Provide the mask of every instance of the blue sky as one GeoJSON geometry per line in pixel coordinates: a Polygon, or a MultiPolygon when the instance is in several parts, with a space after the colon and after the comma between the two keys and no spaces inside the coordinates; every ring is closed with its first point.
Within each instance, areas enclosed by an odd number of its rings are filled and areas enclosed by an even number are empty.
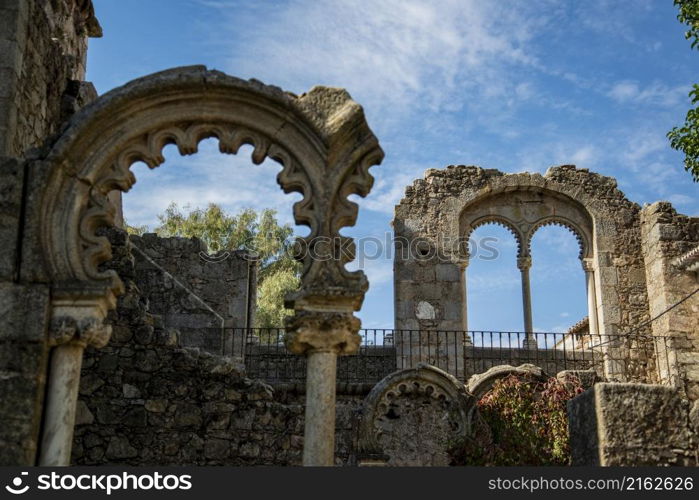
{"type": "MultiPolygon", "coordinates": [[[[549,166],[570,163],[615,177],[628,198],[640,204],[669,199],[682,214],[699,214],[698,186],[682,168],[682,156],[669,148],[665,132],[682,123],[689,104],[687,95],[692,83],[699,81],[699,52],[691,51],[671,0],[512,1],[318,0],[257,1],[209,0],[93,0],[105,37],[90,40],[87,77],[101,93],[139,76],[175,66],[202,64],[242,78],[255,78],[299,94],[318,84],[344,87],[365,109],[367,118],[387,155],[382,165],[371,169],[377,183],[369,197],[361,200],[358,224],[342,232],[357,238],[371,236],[385,240],[394,208],[406,186],[428,169],[451,164],[469,164],[511,172],[544,172],[549,166]]],[[[254,167],[246,150],[233,157],[219,155],[214,141],[205,141],[196,156],[182,158],[171,148],[166,149],[166,164],[154,171],[138,165],[133,168],[139,181],[124,198],[126,216],[131,224],[156,226],[156,216],[172,201],[194,207],[217,201],[233,212],[245,207],[278,209],[282,221],[291,222],[290,207],[299,197],[284,195],[273,180],[280,167],[270,161],[254,167]]],[[[534,325],[540,331],[562,331],[587,314],[584,281],[574,237],[562,228],[544,228],[534,237],[532,274],[534,325]]],[[[520,285],[511,236],[493,225],[477,229],[475,238],[496,237],[499,259],[473,262],[468,269],[469,325],[472,329],[522,330],[520,285]]],[[[366,258],[360,263],[371,283],[360,317],[364,327],[393,327],[392,263],[389,258],[366,258]]]]}

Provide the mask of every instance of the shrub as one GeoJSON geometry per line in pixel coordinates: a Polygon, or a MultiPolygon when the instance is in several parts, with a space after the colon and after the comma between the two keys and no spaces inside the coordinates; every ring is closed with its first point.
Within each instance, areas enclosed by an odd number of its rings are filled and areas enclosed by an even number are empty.
{"type": "Polygon", "coordinates": [[[454,454],[454,463],[461,465],[493,465],[500,466],[523,465],[570,465],[570,456],[566,402],[583,391],[578,379],[569,379],[564,383],[553,377],[543,382],[533,378],[512,375],[496,382],[493,387],[477,404],[478,409],[473,436],[468,442],[459,446],[458,452],[454,454]]]}

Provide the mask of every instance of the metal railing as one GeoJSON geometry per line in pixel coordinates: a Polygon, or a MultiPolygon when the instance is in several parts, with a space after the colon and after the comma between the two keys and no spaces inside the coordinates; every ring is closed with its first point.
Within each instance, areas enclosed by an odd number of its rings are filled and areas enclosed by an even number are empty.
{"type": "MultiPolygon", "coordinates": [[[[338,359],[338,383],[374,384],[397,369],[416,367],[420,362],[438,367],[465,382],[473,375],[483,373],[493,366],[531,364],[541,367],[546,374],[553,375],[563,370],[596,370],[601,378],[610,380],[651,383],[667,383],[674,375],[672,337],[655,337],[648,335],[599,335],[540,332],[530,334],[529,342],[525,342],[527,334],[523,332],[365,329],[359,331],[362,338],[359,353],[338,359]]],[[[291,354],[284,345],[284,328],[226,328],[222,335],[231,348],[227,354],[243,358],[248,376],[265,380],[272,383],[303,382],[306,376],[306,357],[291,354]]]]}

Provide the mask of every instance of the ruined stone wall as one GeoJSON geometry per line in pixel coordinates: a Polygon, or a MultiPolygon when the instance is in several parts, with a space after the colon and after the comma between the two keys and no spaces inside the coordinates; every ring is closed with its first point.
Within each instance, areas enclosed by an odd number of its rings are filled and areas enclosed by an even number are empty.
{"type": "MultiPolygon", "coordinates": [[[[138,282],[143,279],[143,260],[134,257],[125,232],[117,229],[104,230],[112,245],[113,257],[104,267],[117,270],[125,285],[126,293],[118,299],[118,308],[108,317],[113,331],[109,345],[101,349],[86,348],[84,356],[74,440],[72,463],[88,465],[116,464],[149,465],[300,465],[303,443],[305,394],[297,388],[273,387],[263,381],[248,378],[240,361],[232,357],[212,354],[201,349],[179,346],[179,331],[167,325],[164,317],[150,311],[151,299],[141,292],[138,282]]],[[[362,398],[362,394],[338,395],[337,428],[337,464],[350,462],[354,433],[352,418],[362,398]]],[[[161,244],[169,242],[178,247],[198,244],[198,240],[164,239],[161,244]]]]}
{"type": "Polygon", "coordinates": [[[642,384],[599,383],[567,403],[572,459],[572,465],[613,466],[628,466],[699,465],[699,443],[697,439],[699,428],[699,414],[690,412],[688,403],[676,388],[658,385],[642,384]]]}
{"type": "Polygon", "coordinates": [[[61,122],[74,108],[74,99],[78,99],[85,90],[80,90],[79,82],[84,79],[88,36],[101,36],[101,30],[95,18],[91,0],[0,0],[0,88],[0,155],[19,156],[29,148],[38,146],[49,136],[57,132],[61,122]]]}
{"type": "MultiPolygon", "coordinates": [[[[680,269],[674,264],[677,258],[699,245],[699,218],[678,214],[668,202],[658,202],[644,208],[641,214],[644,256],[651,316],[656,317],[697,289],[699,285],[694,275],[680,269]]],[[[695,296],[669,311],[653,322],[652,329],[653,335],[670,337],[667,342],[669,349],[666,357],[664,352],[658,361],[663,372],[663,379],[681,388],[690,401],[699,401],[699,296],[695,296]]]]}
{"type": "MultiPolygon", "coordinates": [[[[461,225],[461,217],[467,208],[475,220],[480,205],[499,193],[512,197],[520,194],[528,199],[535,195],[555,201],[591,219],[590,251],[594,253],[594,271],[600,332],[612,334],[624,333],[649,318],[645,272],[641,246],[639,206],[627,200],[618,189],[614,179],[570,166],[552,167],[544,175],[527,173],[511,174],[469,166],[450,166],[444,169],[432,169],[406,189],[404,197],[396,207],[393,224],[397,246],[409,243],[415,250],[405,254],[397,247],[394,265],[395,295],[395,328],[402,329],[460,330],[466,327],[464,285],[461,270],[468,263],[468,252],[464,250],[463,238],[468,236],[461,225]]],[[[531,232],[539,226],[528,222],[528,207],[523,206],[520,224],[531,232]]],[[[541,215],[536,212],[547,209],[547,202],[540,202],[538,207],[530,208],[534,220],[541,215]]],[[[485,221],[489,214],[486,210],[482,215],[485,221]]],[[[519,241],[520,245],[528,245],[528,241],[519,241]]]]}
{"type": "Polygon", "coordinates": [[[231,329],[250,327],[254,319],[257,265],[252,256],[242,251],[227,252],[212,256],[207,255],[206,246],[201,240],[194,238],[161,238],[154,234],[147,234],[141,237],[135,236],[130,237],[137,272],[135,281],[142,294],[148,301],[150,312],[162,317],[164,327],[177,329],[180,334],[180,345],[184,347],[198,347],[213,353],[242,355],[243,332],[231,329]],[[232,338],[236,332],[240,338],[232,338]]]}
{"type": "Polygon", "coordinates": [[[9,282],[0,282],[0,422],[0,465],[34,465],[34,457],[37,449],[48,354],[45,338],[49,312],[49,286],[33,284],[20,284],[9,282]]]}
{"type": "MultiPolygon", "coordinates": [[[[291,380],[300,381],[305,380],[307,368],[307,362],[306,357],[292,354],[281,343],[277,345],[247,345],[245,363],[248,376],[265,380],[271,382],[282,382],[291,380]]],[[[384,346],[365,346],[360,348],[360,352],[355,355],[342,356],[338,358],[337,378],[338,384],[374,384],[398,368],[395,348],[384,346]]]]}
{"type": "Polygon", "coordinates": [[[49,317],[50,286],[19,271],[22,266],[35,272],[38,267],[25,264],[29,253],[20,251],[29,231],[23,226],[26,208],[37,202],[33,188],[39,188],[41,180],[27,166],[21,155],[28,149],[42,144],[48,135],[56,133],[64,119],[95,98],[94,88],[84,82],[86,37],[99,35],[99,25],[94,18],[91,0],[0,0],[0,243],[0,378],[0,418],[4,424],[0,427],[0,465],[34,464],[38,440],[48,357],[46,334],[49,317]]]}

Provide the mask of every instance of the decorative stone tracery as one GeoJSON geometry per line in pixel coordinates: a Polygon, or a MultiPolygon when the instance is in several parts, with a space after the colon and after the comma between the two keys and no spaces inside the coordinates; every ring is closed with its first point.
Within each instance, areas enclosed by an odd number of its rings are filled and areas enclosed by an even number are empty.
{"type": "Polygon", "coordinates": [[[415,368],[397,371],[385,378],[375,386],[363,402],[358,430],[358,463],[375,463],[382,460],[389,465],[448,465],[450,446],[470,435],[472,418],[475,411],[475,399],[468,395],[463,384],[447,373],[427,364],[420,364],[415,368]]]}
{"type": "MultiPolygon", "coordinates": [[[[363,110],[343,89],[316,87],[299,97],[253,80],[245,81],[199,66],[176,68],[139,79],[104,95],[75,115],[41,161],[47,178],[40,200],[39,235],[48,277],[53,284],[52,321],[56,324],[100,325],[124,288],[114,270],[101,270],[100,265],[112,256],[109,242],[97,229],[114,224],[118,214],[113,191],[127,191],[136,181],[129,167],[140,160],[153,169],[163,162],[162,148],[174,143],[183,155],[196,153],[199,141],[216,136],[222,153],[236,153],[242,144],[253,145],[252,161],[257,164],[270,157],[283,165],[277,179],[284,192],[300,192],[304,198],[293,205],[295,222],[310,227],[310,234],[296,241],[296,258],[303,263],[300,289],[287,298],[287,306],[297,311],[287,328],[287,345],[293,352],[309,354],[309,380],[328,382],[309,389],[306,448],[305,464],[332,465],[333,433],[320,435],[334,422],[334,404],[322,406],[310,399],[312,393],[327,400],[334,396],[334,363],[337,355],[353,353],[359,345],[359,322],[352,313],[360,308],[368,283],[363,271],[348,271],[344,265],[355,257],[352,239],[339,234],[341,228],[355,223],[358,205],[347,198],[351,195],[367,196],[374,180],[367,170],[382,160],[383,153],[365,120],[363,110]],[[314,370],[332,377],[331,381],[311,375],[314,370]]],[[[72,433],[52,433],[62,438],[42,460],[45,465],[64,464],[72,433]]],[[[67,427],[71,413],[45,415],[52,427],[67,427]]],[[[79,348],[70,358],[77,364],[84,343],[69,343],[79,348]]],[[[63,406],[74,407],[75,399],[71,396],[63,406]]]]}

